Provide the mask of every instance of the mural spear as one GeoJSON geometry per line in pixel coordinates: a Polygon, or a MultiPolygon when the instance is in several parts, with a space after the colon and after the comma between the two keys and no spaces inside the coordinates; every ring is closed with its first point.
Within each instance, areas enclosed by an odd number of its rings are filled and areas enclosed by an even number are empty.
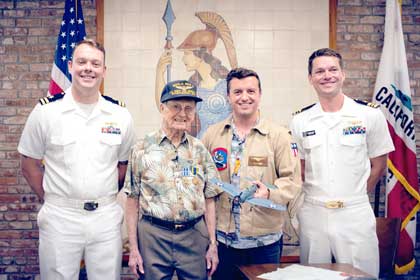
{"type": "MultiPolygon", "coordinates": [[[[173,48],[172,43],[173,38],[171,34],[172,25],[176,18],[174,14],[170,0],[167,0],[167,3],[164,14],[162,18],[166,26],[167,33],[166,36],[166,43],[164,48],[169,51],[169,50],[173,48]]],[[[171,64],[167,65],[167,82],[171,81],[171,64]]]]}

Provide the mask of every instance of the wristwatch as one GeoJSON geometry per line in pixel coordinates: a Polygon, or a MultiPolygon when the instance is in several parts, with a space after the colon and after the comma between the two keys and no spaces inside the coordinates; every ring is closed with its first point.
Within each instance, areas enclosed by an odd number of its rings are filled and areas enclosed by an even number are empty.
{"type": "Polygon", "coordinates": [[[217,240],[209,240],[209,245],[216,245],[217,247],[218,243],[217,240]]]}

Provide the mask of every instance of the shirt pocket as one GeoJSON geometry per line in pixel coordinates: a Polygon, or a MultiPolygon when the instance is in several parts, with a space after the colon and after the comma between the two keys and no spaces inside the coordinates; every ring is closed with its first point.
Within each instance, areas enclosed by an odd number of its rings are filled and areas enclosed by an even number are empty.
{"type": "Polygon", "coordinates": [[[203,186],[204,184],[204,182],[207,178],[207,174],[205,174],[202,166],[198,164],[197,165],[193,165],[193,169],[194,167],[196,170],[194,176],[196,179],[200,181],[203,186]]]}
{"type": "Polygon", "coordinates": [[[203,167],[199,164],[187,164],[189,165],[185,165],[182,169],[181,175],[185,185],[189,188],[196,193],[202,193],[204,188],[204,183],[206,179],[204,174],[203,167]]]}
{"type": "Polygon", "coordinates": [[[116,161],[118,161],[118,150],[122,142],[122,138],[121,135],[111,135],[105,134],[107,135],[101,135],[100,139],[99,140],[99,144],[97,147],[97,151],[98,159],[105,162],[116,161]]]}
{"type": "Polygon", "coordinates": [[[67,167],[71,167],[77,160],[76,141],[76,140],[75,136],[71,135],[66,135],[60,136],[62,135],[58,136],[52,136],[51,138],[51,142],[52,152],[57,161],[63,162],[65,163],[67,167]]]}
{"type": "Polygon", "coordinates": [[[341,135],[340,140],[340,146],[338,159],[342,160],[342,165],[345,166],[351,167],[354,173],[359,173],[366,168],[366,165],[368,157],[367,156],[366,139],[364,134],[355,134],[353,135],[341,135]]]}
{"type": "MultiPolygon", "coordinates": [[[[275,172],[276,168],[274,164],[274,162],[273,157],[267,157],[269,156],[263,158],[265,158],[265,163],[260,165],[258,164],[250,163],[249,157],[245,159],[247,166],[245,172],[241,168],[241,173],[244,178],[248,178],[254,180],[260,180],[270,182],[274,181],[273,180],[273,176],[272,172],[275,172]]],[[[245,188],[250,186],[250,181],[248,180],[240,180],[244,182],[245,183],[241,184],[241,189],[245,188]]]]}
{"type": "Polygon", "coordinates": [[[340,138],[340,143],[345,146],[350,147],[357,147],[363,145],[365,142],[365,138],[364,134],[356,134],[354,135],[342,135],[340,138]]]}
{"type": "Polygon", "coordinates": [[[313,136],[307,136],[307,137],[303,139],[302,144],[303,148],[306,150],[310,151],[316,149],[320,146],[321,146],[322,142],[322,141],[321,137],[315,135],[313,136]]]}
{"type": "MultiPolygon", "coordinates": [[[[322,144],[322,138],[316,134],[311,136],[305,137],[302,141],[303,152],[305,161],[305,174],[312,174],[316,177],[316,174],[321,174],[322,170],[322,164],[319,164],[323,161],[322,144]]],[[[313,175],[309,176],[310,177],[313,175]]]]}

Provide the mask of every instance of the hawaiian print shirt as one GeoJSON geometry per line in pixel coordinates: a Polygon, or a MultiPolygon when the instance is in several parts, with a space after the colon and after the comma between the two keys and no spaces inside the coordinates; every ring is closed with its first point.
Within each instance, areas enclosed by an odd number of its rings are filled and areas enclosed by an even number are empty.
{"type": "Polygon", "coordinates": [[[191,220],[205,214],[205,199],[217,196],[222,190],[216,185],[209,182],[211,178],[220,179],[217,170],[209,153],[202,143],[197,139],[187,134],[184,135],[179,146],[175,147],[162,131],[160,130],[147,135],[133,146],[130,156],[124,188],[125,193],[130,197],[139,198],[140,210],[142,214],[148,215],[168,221],[183,222],[191,220]]]}

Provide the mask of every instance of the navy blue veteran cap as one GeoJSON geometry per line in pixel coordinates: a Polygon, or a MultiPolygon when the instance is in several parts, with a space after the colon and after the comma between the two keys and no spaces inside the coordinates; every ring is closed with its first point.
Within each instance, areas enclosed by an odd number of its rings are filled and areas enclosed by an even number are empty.
{"type": "Polygon", "coordinates": [[[161,96],[161,100],[160,98],[161,103],[171,100],[183,98],[192,99],[197,102],[201,102],[202,100],[201,98],[197,96],[197,90],[196,86],[185,80],[176,80],[178,81],[173,81],[166,84],[162,91],[161,96]]]}

